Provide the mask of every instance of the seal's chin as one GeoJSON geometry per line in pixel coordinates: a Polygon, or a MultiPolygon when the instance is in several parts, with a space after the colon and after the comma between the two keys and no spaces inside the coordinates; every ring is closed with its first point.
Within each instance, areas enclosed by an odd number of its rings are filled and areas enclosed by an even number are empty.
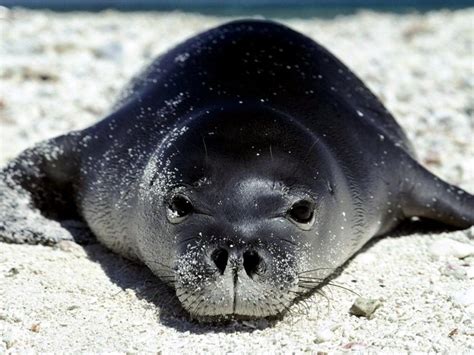
{"type": "Polygon", "coordinates": [[[193,286],[188,280],[177,279],[176,290],[179,300],[192,317],[201,320],[211,320],[224,318],[245,319],[254,319],[278,316],[286,311],[293,301],[297,287],[297,283],[280,283],[276,280],[270,280],[258,275],[250,278],[244,270],[230,269],[222,274],[217,273],[206,277],[202,275],[193,286]]]}

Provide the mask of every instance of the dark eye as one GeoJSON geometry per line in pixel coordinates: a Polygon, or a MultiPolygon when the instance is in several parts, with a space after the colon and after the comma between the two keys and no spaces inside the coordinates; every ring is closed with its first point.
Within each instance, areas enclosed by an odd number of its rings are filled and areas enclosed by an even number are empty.
{"type": "Polygon", "coordinates": [[[168,209],[168,217],[172,223],[177,223],[184,219],[185,217],[193,212],[193,206],[190,200],[186,197],[182,195],[174,195],[169,202],[168,209]]]}
{"type": "Polygon", "coordinates": [[[288,210],[288,216],[294,221],[300,224],[309,224],[313,221],[314,213],[314,206],[312,202],[305,200],[301,200],[295,203],[294,203],[292,207],[288,210]]]}

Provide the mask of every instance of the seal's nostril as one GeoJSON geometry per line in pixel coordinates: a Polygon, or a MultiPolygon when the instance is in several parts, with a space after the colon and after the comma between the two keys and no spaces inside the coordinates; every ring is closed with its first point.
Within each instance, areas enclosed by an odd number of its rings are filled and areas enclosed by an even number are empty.
{"type": "Polygon", "coordinates": [[[221,274],[223,274],[226,268],[229,254],[228,254],[227,250],[221,248],[217,248],[219,249],[214,250],[211,256],[211,258],[219,270],[221,274]]]}
{"type": "Polygon", "coordinates": [[[255,251],[246,251],[243,255],[243,264],[247,274],[252,279],[254,275],[262,272],[263,270],[263,261],[259,254],[255,251]]]}

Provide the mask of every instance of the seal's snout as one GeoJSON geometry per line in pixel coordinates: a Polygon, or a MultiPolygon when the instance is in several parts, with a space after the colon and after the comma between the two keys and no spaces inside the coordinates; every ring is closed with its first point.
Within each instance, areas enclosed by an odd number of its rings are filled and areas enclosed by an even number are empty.
{"type": "MultiPolygon", "coordinates": [[[[202,320],[212,317],[257,318],[277,315],[285,311],[294,299],[294,295],[298,290],[298,278],[297,274],[298,266],[296,260],[297,253],[291,244],[282,242],[274,235],[273,239],[242,237],[212,237],[205,233],[201,233],[199,238],[191,240],[185,239],[187,244],[181,243],[183,249],[177,254],[175,283],[176,293],[183,306],[192,316],[202,320]]],[[[208,233],[212,235],[218,234],[214,231],[208,233]]],[[[265,235],[262,231],[256,235],[265,235]]]]}
{"type": "Polygon", "coordinates": [[[221,274],[222,276],[229,265],[233,272],[237,271],[243,268],[248,276],[252,279],[255,275],[265,273],[265,262],[261,255],[255,250],[251,249],[237,250],[231,250],[230,254],[227,249],[228,248],[220,247],[214,250],[211,255],[211,259],[221,274]]]}

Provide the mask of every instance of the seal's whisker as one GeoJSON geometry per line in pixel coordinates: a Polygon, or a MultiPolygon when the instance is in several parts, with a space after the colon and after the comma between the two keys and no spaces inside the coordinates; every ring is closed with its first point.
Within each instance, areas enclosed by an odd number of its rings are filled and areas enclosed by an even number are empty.
{"type": "Polygon", "coordinates": [[[316,281],[321,282],[325,280],[325,278],[321,278],[305,276],[299,276],[298,279],[301,280],[316,281]]]}
{"type": "Polygon", "coordinates": [[[298,284],[298,287],[306,290],[312,291],[319,285],[315,284],[308,285],[302,284],[298,284]]]}
{"type": "Polygon", "coordinates": [[[318,140],[315,140],[309,148],[303,159],[298,161],[296,165],[296,167],[290,175],[290,176],[294,176],[301,166],[303,166],[303,163],[307,163],[306,162],[312,150],[318,142],[318,140]]]}
{"type": "Polygon", "coordinates": [[[264,311],[263,305],[259,304],[257,304],[258,308],[259,311],[261,316],[264,316],[265,314],[265,309],[264,311]]]}
{"type": "Polygon", "coordinates": [[[303,280],[298,284],[301,286],[312,287],[310,286],[316,287],[320,285],[325,286],[330,286],[339,288],[350,292],[358,296],[360,296],[358,293],[347,287],[337,284],[333,282],[327,282],[323,284],[324,280],[320,279],[315,279],[307,278],[303,280]]]}
{"type": "Polygon", "coordinates": [[[206,167],[208,164],[208,152],[207,147],[204,136],[200,137],[202,138],[202,142],[204,147],[205,156],[205,160],[204,160],[206,167]]]}
{"type": "Polygon", "coordinates": [[[148,260],[148,262],[155,263],[153,264],[159,265],[174,272],[173,268],[168,265],[165,264],[155,260],[148,260]]]}
{"type": "Polygon", "coordinates": [[[297,246],[299,245],[295,242],[288,239],[282,238],[280,240],[288,243],[295,246],[297,246]]]}
{"type": "Polygon", "coordinates": [[[298,295],[302,295],[305,293],[296,291],[292,290],[287,290],[286,292],[298,295]]]}
{"type": "Polygon", "coordinates": [[[336,270],[337,268],[337,267],[335,268],[319,268],[307,270],[303,271],[298,273],[298,275],[308,273],[315,272],[323,270],[336,270]]]}
{"type": "Polygon", "coordinates": [[[324,298],[328,301],[330,301],[330,299],[323,290],[319,289],[315,291],[317,292],[316,293],[324,298]]]}
{"type": "MultiPolygon", "coordinates": [[[[199,314],[199,308],[201,305],[206,299],[205,297],[202,297],[202,293],[201,293],[195,298],[200,301],[194,306],[192,310],[191,309],[192,305],[190,305],[188,309],[190,309],[189,312],[191,314],[199,314]]],[[[193,305],[195,302],[194,300],[193,305]]]]}
{"type": "Polygon", "coordinates": [[[183,295],[188,293],[189,292],[185,290],[181,292],[176,291],[176,296],[179,297],[183,296],[183,295]]]}
{"type": "Polygon", "coordinates": [[[280,306],[291,316],[294,316],[293,311],[290,306],[285,305],[282,301],[278,300],[277,303],[280,306]]]}
{"type": "Polygon", "coordinates": [[[342,289],[343,289],[356,295],[360,297],[360,294],[359,294],[355,291],[349,288],[348,287],[333,283],[334,282],[329,282],[326,284],[327,286],[336,287],[342,289]]]}
{"type": "Polygon", "coordinates": [[[173,276],[174,278],[175,272],[172,270],[160,268],[154,268],[155,272],[157,272],[157,276],[161,277],[162,276],[173,276]]]}
{"type": "Polygon", "coordinates": [[[174,280],[177,278],[173,275],[160,272],[158,273],[157,274],[157,278],[163,281],[167,281],[174,280]]]}
{"type": "Polygon", "coordinates": [[[303,302],[302,303],[308,313],[311,309],[311,305],[312,306],[309,301],[310,300],[303,300],[303,302]]]}
{"type": "Polygon", "coordinates": [[[316,293],[317,294],[324,298],[326,300],[327,308],[327,312],[326,314],[328,315],[332,307],[331,300],[331,298],[327,296],[325,292],[321,290],[317,290],[316,293]]]}
{"type": "MultiPolygon", "coordinates": [[[[199,298],[199,295],[196,295],[196,292],[192,292],[184,299],[180,299],[181,303],[185,306],[185,308],[189,310],[199,298]],[[187,301],[191,299],[193,300],[190,302],[187,301]]],[[[178,297],[180,297],[179,295],[178,297]]]]}

